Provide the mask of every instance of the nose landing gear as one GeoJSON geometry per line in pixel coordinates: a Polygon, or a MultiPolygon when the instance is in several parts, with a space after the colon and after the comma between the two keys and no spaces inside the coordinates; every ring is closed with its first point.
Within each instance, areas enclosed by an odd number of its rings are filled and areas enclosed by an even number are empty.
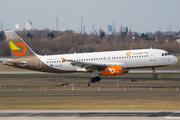
{"type": "Polygon", "coordinates": [[[156,73],[155,68],[152,68],[153,72],[153,78],[157,78],[157,74],[156,73]]]}
{"type": "Polygon", "coordinates": [[[153,78],[157,78],[157,75],[155,74],[154,73],[153,78]]]}

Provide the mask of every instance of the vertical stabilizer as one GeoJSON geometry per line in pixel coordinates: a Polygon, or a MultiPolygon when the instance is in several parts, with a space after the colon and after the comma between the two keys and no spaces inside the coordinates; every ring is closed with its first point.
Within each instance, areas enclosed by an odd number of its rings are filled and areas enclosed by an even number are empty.
{"type": "Polygon", "coordinates": [[[6,31],[4,31],[6,38],[7,41],[10,49],[11,54],[13,58],[14,59],[23,58],[27,57],[34,56],[36,55],[30,47],[17,35],[14,31],[10,30],[6,31]]]}

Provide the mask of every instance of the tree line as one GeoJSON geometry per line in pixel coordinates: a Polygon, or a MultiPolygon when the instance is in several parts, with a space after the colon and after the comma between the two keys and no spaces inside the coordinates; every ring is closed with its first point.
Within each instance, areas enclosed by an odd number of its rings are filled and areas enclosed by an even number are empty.
{"type": "MultiPolygon", "coordinates": [[[[17,34],[38,54],[42,55],[63,54],[67,54],[77,52],[75,53],[90,52],[108,51],[123,50],[143,49],[147,49],[151,47],[155,49],[163,49],[171,53],[179,53],[180,49],[180,43],[176,41],[176,37],[177,33],[176,34],[164,35],[161,33],[157,31],[155,35],[151,35],[143,34],[140,36],[137,35],[133,37],[133,36],[128,35],[124,37],[125,36],[120,35],[116,36],[112,35],[113,36],[108,36],[100,34],[99,36],[93,35],[86,35],[79,33],[75,33],[72,31],[65,31],[63,32],[59,31],[39,30],[23,31],[25,30],[21,31],[16,31],[17,34]]],[[[0,56],[11,56],[8,44],[5,40],[1,40],[0,43],[0,56]]]]}

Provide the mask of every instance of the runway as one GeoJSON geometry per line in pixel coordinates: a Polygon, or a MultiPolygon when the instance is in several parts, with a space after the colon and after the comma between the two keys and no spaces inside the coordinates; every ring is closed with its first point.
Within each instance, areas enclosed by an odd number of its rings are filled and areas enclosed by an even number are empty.
{"type": "Polygon", "coordinates": [[[11,120],[27,120],[31,119],[32,120],[37,120],[41,119],[46,120],[67,120],[71,119],[76,120],[114,120],[120,119],[125,120],[123,119],[132,120],[159,120],[172,119],[176,120],[180,119],[180,112],[178,111],[0,111],[0,119],[11,120]]]}
{"type": "MultiPolygon", "coordinates": [[[[43,72],[33,71],[1,71],[0,69],[0,74],[52,74],[50,73],[43,72]]],[[[180,70],[156,70],[156,73],[180,73],[180,70]]],[[[151,70],[130,70],[129,73],[153,73],[153,71],[151,70]]],[[[74,74],[76,73],[71,73],[74,74]]]]}
{"type": "MultiPolygon", "coordinates": [[[[71,76],[68,74],[64,74],[59,76],[51,74],[52,73],[48,73],[33,71],[0,71],[1,78],[4,78],[2,77],[7,78],[7,77],[10,78],[14,77],[12,78],[27,77],[32,77],[32,78],[34,77],[39,78],[37,77],[42,78],[70,78],[85,79],[91,79],[91,76],[86,77],[82,76],[78,76],[78,73],[70,73],[73,75],[71,76]],[[45,76],[42,74],[46,74],[45,76]]],[[[145,80],[167,80],[180,81],[180,78],[152,78],[154,77],[150,78],[146,78],[128,77],[119,76],[115,77],[114,76],[112,77],[105,77],[103,76],[100,78],[105,79],[124,79],[131,80],[129,79],[145,80]]]]}
{"type": "Polygon", "coordinates": [[[65,94],[67,93],[59,94],[49,93],[45,94],[47,93],[41,94],[30,94],[32,93],[28,94],[24,93],[25,94],[0,94],[0,96],[111,96],[118,95],[116,96],[128,95],[132,96],[133,95],[137,96],[138,95],[143,95],[141,96],[148,95],[164,95],[162,96],[168,95],[166,96],[173,95],[180,95],[180,93],[69,93],[65,94]]]}

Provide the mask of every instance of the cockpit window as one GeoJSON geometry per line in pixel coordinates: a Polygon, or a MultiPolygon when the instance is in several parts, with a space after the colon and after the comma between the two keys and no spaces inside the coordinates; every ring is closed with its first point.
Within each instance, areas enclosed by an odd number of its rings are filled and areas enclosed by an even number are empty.
{"type": "Polygon", "coordinates": [[[162,56],[166,56],[171,55],[170,53],[162,53],[162,56]]]}

